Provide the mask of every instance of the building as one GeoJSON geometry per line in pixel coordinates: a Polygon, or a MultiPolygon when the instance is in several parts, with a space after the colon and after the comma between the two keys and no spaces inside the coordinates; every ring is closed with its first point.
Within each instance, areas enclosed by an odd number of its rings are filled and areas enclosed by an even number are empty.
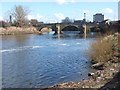
{"type": "Polygon", "coordinates": [[[38,23],[37,19],[31,19],[30,23],[32,24],[30,25],[36,26],[38,23]]]}
{"type": "Polygon", "coordinates": [[[86,22],[86,20],[84,19],[82,20],[74,20],[74,23],[82,24],[86,22]]]}
{"type": "Polygon", "coordinates": [[[104,21],[104,15],[100,13],[96,13],[98,14],[93,15],[93,22],[100,22],[104,21]]]}
{"type": "Polygon", "coordinates": [[[118,20],[120,20],[120,0],[118,3],[118,20]]]}
{"type": "Polygon", "coordinates": [[[82,23],[84,21],[82,20],[74,20],[74,23],[82,23]]]}
{"type": "Polygon", "coordinates": [[[38,26],[43,24],[43,22],[38,22],[38,20],[36,19],[31,19],[30,24],[33,26],[38,26]]]}
{"type": "Polygon", "coordinates": [[[0,27],[10,27],[11,25],[9,22],[1,21],[0,22],[0,27]]]}

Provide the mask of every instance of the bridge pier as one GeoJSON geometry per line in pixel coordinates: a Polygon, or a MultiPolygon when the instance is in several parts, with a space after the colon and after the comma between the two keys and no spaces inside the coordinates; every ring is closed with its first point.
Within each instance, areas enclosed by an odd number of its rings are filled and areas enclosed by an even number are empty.
{"type": "Polygon", "coordinates": [[[61,30],[60,25],[55,26],[57,27],[57,34],[61,34],[61,30]]]}
{"type": "Polygon", "coordinates": [[[56,33],[57,34],[63,34],[62,30],[61,25],[56,25],[57,30],[56,33]]]}
{"type": "Polygon", "coordinates": [[[86,24],[83,25],[84,29],[84,36],[86,39],[87,28],[86,29],[86,24]]]}

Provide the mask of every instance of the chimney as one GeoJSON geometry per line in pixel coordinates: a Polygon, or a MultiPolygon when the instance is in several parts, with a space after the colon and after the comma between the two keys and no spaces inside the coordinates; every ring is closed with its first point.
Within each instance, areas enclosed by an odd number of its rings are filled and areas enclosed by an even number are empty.
{"type": "Polygon", "coordinates": [[[11,25],[12,23],[12,16],[11,15],[9,16],[10,20],[11,21],[9,21],[11,25]]]}

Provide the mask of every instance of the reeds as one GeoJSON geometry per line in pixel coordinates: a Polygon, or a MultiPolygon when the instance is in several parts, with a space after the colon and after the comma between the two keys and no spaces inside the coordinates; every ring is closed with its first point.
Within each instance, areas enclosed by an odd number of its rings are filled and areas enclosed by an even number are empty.
{"type": "Polygon", "coordinates": [[[91,44],[90,52],[90,56],[92,60],[92,62],[96,63],[103,62],[103,63],[109,61],[113,59],[113,57],[119,57],[120,56],[119,53],[120,45],[118,43],[118,38],[119,34],[117,33],[113,34],[115,35],[111,35],[101,38],[97,39],[96,41],[91,44]]]}

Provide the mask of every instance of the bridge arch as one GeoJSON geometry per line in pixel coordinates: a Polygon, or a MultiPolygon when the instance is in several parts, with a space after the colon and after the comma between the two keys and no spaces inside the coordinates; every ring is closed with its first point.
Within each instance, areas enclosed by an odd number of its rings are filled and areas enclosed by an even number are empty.
{"type": "Polygon", "coordinates": [[[61,31],[79,31],[79,27],[74,25],[68,25],[63,27],[62,26],[61,31]]]}
{"type": "Polygon", "coordinates": [[[41,33],[51,32],[52,30],[52,28],[47,26],[41,26],[43,27],[39,28],[39,31],[43,32],[41,33]]]}

